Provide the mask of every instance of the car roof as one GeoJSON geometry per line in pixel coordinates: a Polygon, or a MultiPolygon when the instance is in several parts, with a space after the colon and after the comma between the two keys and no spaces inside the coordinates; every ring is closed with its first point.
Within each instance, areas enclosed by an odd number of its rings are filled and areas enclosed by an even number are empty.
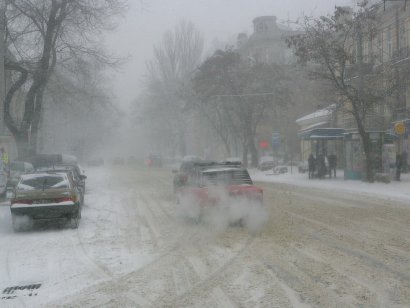
{"type": "Polygon", "coordinates": [[[21,175],[21,179],[26,180],[35,178],[44,177],[52,175],[54,175],[66,178],[67,176],[67,174],[63,172],[36,172],[38,173],[33,173],[25,174],[21,175]]]}
{"type": "Polygon", "coordinates": [[[203,173],[206,173],[221,172],[235,171],[240,170],[247,170],[243,168],[227,167],[222,167],[220,168],[212,168],[203,170],[203,173]]]}

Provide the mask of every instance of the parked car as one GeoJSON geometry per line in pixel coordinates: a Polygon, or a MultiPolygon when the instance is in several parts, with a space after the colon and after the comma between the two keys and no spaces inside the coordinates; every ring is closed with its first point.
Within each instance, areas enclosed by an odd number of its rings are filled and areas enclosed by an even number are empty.
{"type": "Polygon", "coordinates": [[[124,158],[120,157],[115,157],[111,160],[111,164],[114,165],[124,165],[125,163],[124,158]]]}
{"type": "Polygon", "coordinates": [[[34,170],[34,168],[32,164],[28,162],[20,161],[14,161],[10,163],[9,168],[9,175],[7,183],[7,187],[15,187],[17,184],[19,180],[21,175],[28,173],[32,173],[34,170]]]}
{"type": "Polygon", "coordinates": [[[39,168],[38,172],[56,173],[54,172],[64,173],[68,174],[71,179],[78,190],[78,191],[80,195],[80,201],[81,207],[84,203],[85,189],[85,181],[87,177],[84,175],[80,173],[81,168],[76,165],[56,165],[52,166],[39,168]]]}
{"type": "Polygon", "coordinates": [[[227,162],[236,163],[241,165],[242,163],[242,159],[238,157],[230,157],[226,158],[223,162],[227,162]]]}
{"type": "Polygon", "coordinates": [[[259,170],[264,171],[273,169],[275,166],[275,161],[273,157],[269,156],[262,156],[260,159],[258,167],[259,170]]]}
{"type": "Polygon", "coordinates": [[[7,191],[8,173],[6,170],[0,170],[0,197],[4,198],[5,196],[6,198],[7,191]]]}
{"type": "Polygon", "coordinates": [[[69,223],[72,228],[78,228],[79,222],[81,215],[80,196],[72,180],[66,173],[56,173],[47,172],[43,173],[38,173],[22,175],[15,189],[14,195],[11,201],[10,209],[11,211],[13,226],[16,231],[32,227],[35,221],[62,220],[69,223]]]}
{"type": "Polygon", "coordinates": [[[103,166],[104,164],[104,159],[100,157],[101,158],[98,158],[92,159],[87,162],[87,165],[91,167],[96,167],[103,166]]]}
{"type": "Polygon", "coordinates": [[[77,159],[75,156],[64,154],[38,154],[32,158],[32,164],[36,170],[38,167],[51,166],[57,164],[77,164],[77,159]]]}
{"type": "Polygon", "coordinates": [[[197,203],[200,208],[199,219],[200,219],[204,208],[211,206],[219,206],[221,201],[219,194],[222,190],[229,199],[235,200],[234,204],[238,203],[237,201],[242,199],[248,201],[255,202],[261,205],[263,204],[263,191],[261,188],[254,186],[247,170],[237,163],[204,163],[200,162],[195,164],[191,178],[185,184],[180,186],[176,192],[178,204],[186,197],[190,200],[189,205],[193,206],[197,203]],[[213,194],[216,190],[217,194],[213,194]]]}
{"type": "Polygon", "coordinates": [[[299,173],[303,173],[308,172],[308,161],[306,160],[304,161],[300,161],[298,164],[298,169],[299,173]]]}
{"type": "Polygon", "coordinates": [[[288,173],[288,167],[286,166],[276,166],[275,168],[274,166],[273,173],[276,174],[281,174],[288,173]]]}

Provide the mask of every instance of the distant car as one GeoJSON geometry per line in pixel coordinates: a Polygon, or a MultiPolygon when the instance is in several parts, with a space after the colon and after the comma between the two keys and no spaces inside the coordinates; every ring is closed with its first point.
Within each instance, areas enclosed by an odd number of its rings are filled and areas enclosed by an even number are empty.
{"type": "Polygon", "coordinates": [[[76,165],[53,165],[55,166],[43,167],[38,169],[38,172],[43,172],[52,173],[59,172],[68,174],[72,180],[78,191],[80,195],[80,204],[82,205],[84,204],[85,188],[85,181],[87,177],[83,174],[82,174],[80,170],[82,169],[76,165]]]}
{"type": "Polygon", "coordinates": [[[184,162],[195,161],[199,161],[204,160],[200,157],[195,155],[187,155],[183,157],[182,161],[184,162]]]}
{"type": "Polygon", "coordinates": [[[192,174],[191,178],[185,184],[180,186],[176,192],[178,204],[187,197],[191,200],[188,204],[198,204],[201,210],[206,207],[212,206],[219,206],[221,201],[219,195],[213,195],[213,189],[218,192],[224,192],[228,198],[234,200],[233,204],[237,204],[237,201],[242,199],[247,201],[251,201],[263,205],[263,190],[253,185],[252,179],[250,177],[248,171],[239,164],[231,163],[224,163],[200,162],[195,164],[194,169],[196,170],[192,174]]]}
{"type": "Polygon", "coordinates": [[[264,156],[260,158],[260,161],[258,167],[259,170],[264,171],[273,169],[275,167],[276,163],[273,157],[269,156],[264,156]]]}
{"type": "Polygon", "coordinates": [[[305,159],[305,161],[300,161],[298,164],[298,169],[299,173],[304,173],[308,171],[308,163],[305,159]]]}
{"type": "Polygon", "coordinates": [[[229,157],[225,159],[224,162],[229,162],[233,163],[242,164],[242,159],[238,157],[229,157]]]}
{"type": "Polygon", "coordinates": [[[151,167],[162,167],[163,163],[162,161],[162,157],[160,155],[150,154],[148,157],[147,161],[147,165],[151,167]]]}
{"type": "Polygon", "coordinates": [[[103,166],[104,164],[104,159],[100,157],[101,158],[97,158],[89,160],[87,163],[88,166],[93,167],[103,166]]]}
{"type": "Polygon", "coordinates": [[[129,156],[131,157],[128,157],[127,161],[127,165],[136,165],[138,162],[137,158],[133,156],[129,156]]]}
{"type": "Polygon", "coordinates": [[[115,165],[124,165],[125,163],[123,158],[119,157],[116,157],[112,159],[112,164],[115,165]]]}
{"type": "Polygon", "coordinates": [[[17,184],[19,180],[21,175],[28,173],[34,172],[34,168],[32,164],[28,162],[20,161],[14,161],[10,163],[9,167],[9,171],[10,171],[7,183],[8,188],[9,187],[15,187],[17,184]]]}
{"type": "Polygon", "coordinates": [[[180,187],[186,184],[189,179],[194,175],[195,169],[198,163],[204,163],[204,162],[201,158],[192,156],[192,159],[184,159],[181,164],[179,170],[173,170],[174,176],[173,181],[174,193],[180,187]]]}
{"type": "Polygon", "coordinates": [[[288,173],[288,167],[286,166],[277,166],[273,169],[273,173],[276,174],[283,174],[288,173]]]}
{"type": "Polygon", "coordinates": [[[16,187],[13,198],[11,200],[10,210],[11,210],[13,226],[16,231],[32,227],[35,221],[61,220],[69,223],[72,228],[78,228],[79,222],[81,215],[80,196],[74,184],[70,178],[66,173],[37,173],[22,175],[16,187]]]}

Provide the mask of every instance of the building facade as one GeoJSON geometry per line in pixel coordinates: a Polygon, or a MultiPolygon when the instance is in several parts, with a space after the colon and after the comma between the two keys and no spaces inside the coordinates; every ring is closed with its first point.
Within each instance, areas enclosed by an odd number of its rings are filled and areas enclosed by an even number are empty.
{"type": "Polygon", "coordinates": [[[259,62],[273,64],[271,63],[280,64],[289,64],[295,61],[292,51],[286,46],[285,37],[297,33],[290,28],[280,24],[278,24],[276,16],[261,16],[255,18],[253,21],[253,32],[248,38],[247,34],[243,33],[238,34],[237,41],[237,45],[238,49],[242,55],[252,60],[259,62]]]}

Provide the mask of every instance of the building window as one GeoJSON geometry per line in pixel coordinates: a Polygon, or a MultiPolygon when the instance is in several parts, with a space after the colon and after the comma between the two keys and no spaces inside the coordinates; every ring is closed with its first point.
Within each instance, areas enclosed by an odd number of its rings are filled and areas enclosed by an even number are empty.
{"type": "Polygon", "coordinates": [[[372,40],[370,37],[367,44],[367,60],[370,61],[372,60],[372,40]]]}
{"type": "Polygon", "coordinates": [[[391,58],[392,56],[392,42],[391,27],[389,26],[387,30],[387,47],[388,57],[391,58]]]}
{"type": "Polygon", "coordinates": [[[406,52],[407,46],[407,42],[406,37],[407,39],[406,27],[404,22],[403,21],[400,25],[399,32],[399,41],[400,51],[400,55],[403,56],[407,54],[406,52]]]}
{"type": "Polygon", "coordinates": [[[383,34],[382,32],[378,34],[377,41],[377,51],[379,62],[383,63],[383,34]]]}

